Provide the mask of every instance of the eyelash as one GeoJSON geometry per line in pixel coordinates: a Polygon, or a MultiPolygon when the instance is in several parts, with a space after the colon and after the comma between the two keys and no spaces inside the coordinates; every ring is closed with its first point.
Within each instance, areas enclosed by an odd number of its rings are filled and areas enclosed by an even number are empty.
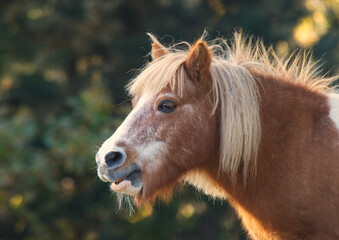
{"type": "Polygon", "coordinates": [[[176,108],[177,106],[173,101],[166,99],[167,100],[162,100],[159,104],[157,108],[157,110],[165,113],[169,113],[173,112],[176,108]]]}

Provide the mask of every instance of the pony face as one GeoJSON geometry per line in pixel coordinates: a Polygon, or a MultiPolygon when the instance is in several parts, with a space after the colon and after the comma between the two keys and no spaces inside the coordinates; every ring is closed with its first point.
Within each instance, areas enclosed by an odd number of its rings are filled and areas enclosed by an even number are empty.
{"type": "MultiPolygon", "coordinates": [[[[98,165],[98,175],[102,181],[111,182],[111,190],[134,196],[139,203],[160,195],[165,197],[179,180],[189,171],[200,168],[216,153],[212,151],[216,137],[216,117],[212,115],[213,101],[209,95],[210,91],[206,80],[210,77],[207,67],[210,61],[203,65],[206,70],[196,69],[197,62],[191,67],[192,57],[189,53],[186,59],[179,68],[184,76],[174,81],[181,81],[182,88],[184,94],[179,94],[176,88],[168,85],[159,92],[144,91],[135,95],[132,101],[133,109],[121,125],[112,136],[103,143],[96,156],[96,161],[98,165]]],[[[206,45],[200,45],[190,50],[199,51],[208,51],[206,45]],[[204,50],[199,49],[204,46],[204,50]]],[[[155,61],[166,61],[166,56],[155,61]]],[[[193,59],[200,55],[195,54],[193,59]]]]}
{"type": "Polygon", "coordinates": [[[210,128],[205,127],[210,121],[210,110],[203,101],[203,99],[188,95],[182,99],[172,92],[168,91],[164,91],[155,95],[148,95],[137,97],[133,100],[135,107],[122,124],[111,137],[104,142],[97,155],[98,171],[99,177],[104,181],[108,181],[112,182],[111,189],[115,191],[135,196],[139,194],[141,198],[150,198],[158,192],[168,191],[185,172],[200,167],[210,154],[207,150],[211,140],[210,128]]]}

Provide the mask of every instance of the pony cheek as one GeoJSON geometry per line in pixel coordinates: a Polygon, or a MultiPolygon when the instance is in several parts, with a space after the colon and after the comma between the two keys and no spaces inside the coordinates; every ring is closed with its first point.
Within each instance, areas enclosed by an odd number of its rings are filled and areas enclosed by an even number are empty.
{"type": "Polygon", "coordinates": [[[176,148],[173,148],[173,142],[150,142],[147,146],[143,146],[142,151],[139,151],[138,157],[142,165],[143,177],[142,175],[143,189],[138,197],[138,201],[143,202],[151,200],[156,196],[166,199],[169,197],[172,190],[180,178],[185,172],[187,168],[185,163],[187,159],[187,156],[177,149],[179,145],[175,144],[176,148]]]}
{"type": "Polygon", "coordinates": [[[157,168],[153,168],[151,172],[144,172],[142,179],[143,187],[138,197],[138,201],[142,203],[143,202],[147,202],[154,199],[156,197],[162,198],[162,199],[166,200],[170,197],[172,190],[176,184],[182,174],[180,170],[176,164],[171,164],[167,156],[162,160],[164,160],[157,168]]]}

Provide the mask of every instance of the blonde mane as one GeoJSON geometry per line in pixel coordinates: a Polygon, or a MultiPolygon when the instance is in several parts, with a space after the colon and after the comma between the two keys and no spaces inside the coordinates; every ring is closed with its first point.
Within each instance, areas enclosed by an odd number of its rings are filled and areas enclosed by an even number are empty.
{"type": "MultiPolygon", "coordinates": [[[[294,53],[288,57],[279,57],[272,48],[266,48],[261,40],[254,41],[252,37],[248,38],[244,37],[242,33],[236,32],[229,43],[223,39],[217,39],[209,44],[209,48],[214,54],[211,67],[213,86],[212,92],[215,100],[213,113],[220,105],[220,170],[228,172],[234,179],[242,163],[243,166],[244,180],[249,175],[254,176],[256,171],[256,162],[261,136],[261,131],[259,111],[259,103],[260,97],[258,91],[257,82],[252,73],[260,73],[275,76],[280,79],[304,86],[313,91],[325,92],[332,90],[329,86],[337,77],[327,77],[319,75],[319,65],[311,60],[311,55],[307,52],[294,53]]],[[[187,77],[183,64],[187,56],[187,52],[190,46],[187,42],[167,47],[169,53],[145,65],[138,74],[126,87],[132,96],[158,93],[168,86],[180,96],[184,96],[187,77]],[[184,50],[178,46],[187,46],[184,50]]],[[[152,40],[160,44],[155,37],[151,35],[152,40]]]]}

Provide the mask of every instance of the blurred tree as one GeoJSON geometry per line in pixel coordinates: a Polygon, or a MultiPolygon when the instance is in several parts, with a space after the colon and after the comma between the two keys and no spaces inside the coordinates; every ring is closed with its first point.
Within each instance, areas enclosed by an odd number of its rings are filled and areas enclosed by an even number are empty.
{"type": "Polygon", "coordinates": [[[279,53],[284,54],[298,46],[307,47],[314,46],[315,57],[327,59],[323,69],[334,71],[331,67],[339,62],[339,3],[335,0],[315,0],[295,1],[289,0],[233,1],[211,0],[207,1],[197,0],[174,1],[170,0],[133,0],[119,1],[99,0],[95,1],[85,0],[43,0],[2,0],[0,9],[0,239],[83,239],[87,240],[100,239],[242,239],[246,238],[233,211],[226,203],[212,202],[188,187],[166,207],[156,206],[153,211],[144,207],[131,216],[126,212],[116,212],[115,200],[108,191],[108,187],[96,177],[94,157],[96,147],[113,132],[131,109],[123,87],[131,77],[130,69],[137,69],[141,67],[150,48],[145,32],[150,31],[160,36],[165,44],[172,43],[173,39],[193,41],[199,37],[206,27],[212,38],[218,36],[229,36],[235,27],[241,26],[247,33],[263,37],[266,43],[275,45],[279,53]]]}

